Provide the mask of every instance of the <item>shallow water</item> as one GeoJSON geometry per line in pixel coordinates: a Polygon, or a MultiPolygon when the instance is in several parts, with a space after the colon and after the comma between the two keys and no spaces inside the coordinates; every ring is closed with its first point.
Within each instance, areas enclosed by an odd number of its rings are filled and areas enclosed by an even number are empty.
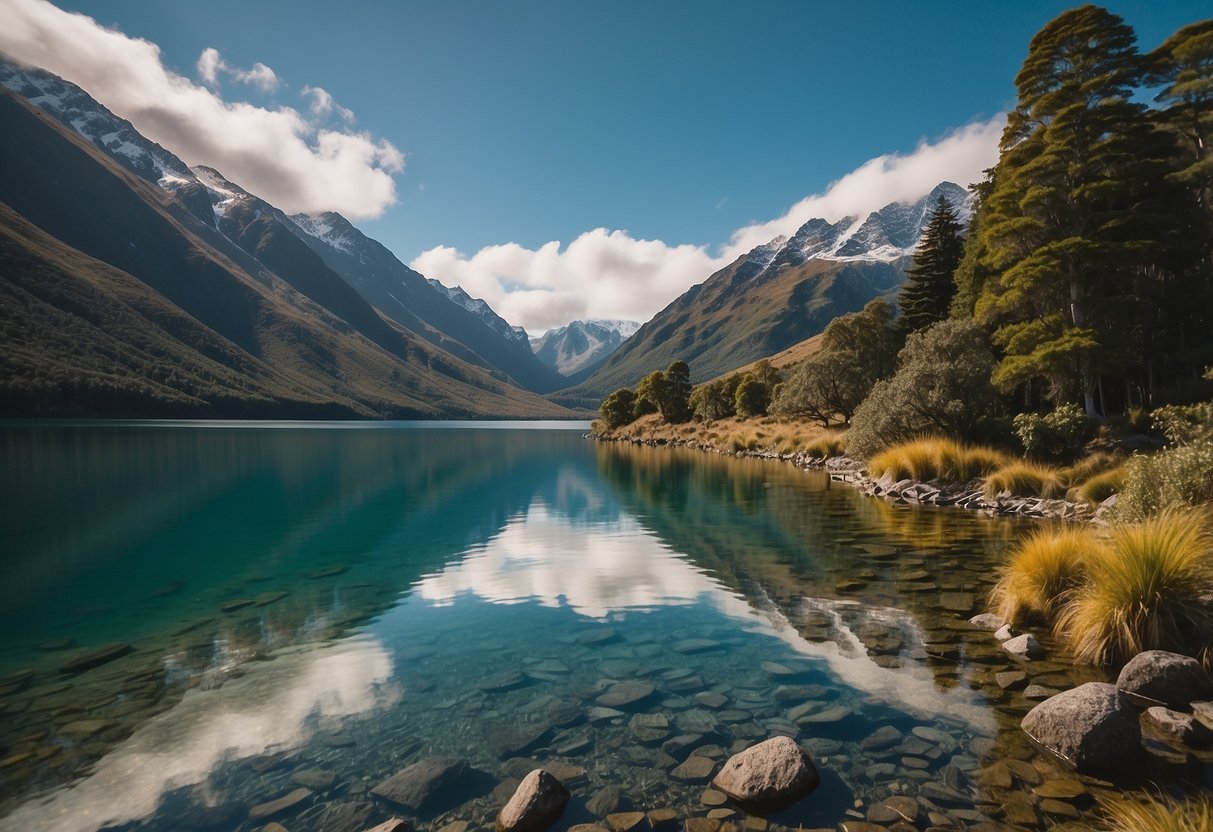
{"type": "Polygon", "coordinates": [[[1006,545],[1031,526],[950,511],[889,506],[787,465],[590,442],[559,426],[80,424],[0,428],[4,579],[0,596],[0,829],[257,829],[273,818],[292,830],[363,830],[392,815],[392,807],[368,793],[375,785],[418,759],[447,755],[466,758],[472,770],[411,814],[424,829],[461,821],[486,830],[517,780],[538,762],[558,773],[574,794],[557,830],[615,811],[673,808],[680,819],[715,813],[750,827],[834,827],[895,796],[915,798],[919,826],[998,822],[1030,827],[1088,818],[1096,795],[1150,781],[1172,791],[1213,786],[1206,761],[1156,743],[1144,770],[1116,785],[1067,775],[1030,747],[1017,727],[1028,681],[1059,689],[1098,675],[1069,669],[1056,646],[1044,641],[1058,660],[1017,665],[965,622],[982,604],[1006,545]],[[775,734],[789,734],[814,750],[824,782],[795,806],[757,817],[704,789],[726,755],[775,734]],[[69,659],[118,641],[134,651],[82,673],[61,673],[69,659]],[[643,699],[604,711],[614,682],[628,682],[643,699]],[[303,787],[309,791],[273,815],[263,805],[303,787]],[[1004,691],[995,673],[1025,672],[1004,691]]]}

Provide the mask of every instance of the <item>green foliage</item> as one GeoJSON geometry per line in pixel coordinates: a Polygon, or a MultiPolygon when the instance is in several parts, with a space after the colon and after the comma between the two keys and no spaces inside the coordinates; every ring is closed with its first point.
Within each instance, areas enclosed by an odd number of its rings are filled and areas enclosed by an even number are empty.
{"type": "Polygon", "coordinates": [[[1061,462],[1067,462],[1077,457],[1087,442],[1093,438],[1097,425],[1081,408],[1073,404],[1063,404],[1053,411],[1043,415],[1036,413],[1022,413],[1013,418],[1014,431],[1029,456],[1061,462]]]}
{"type": "Polygon", "coordinates": [[[1124,487],[1119,496],[1116,508],[1116,516],[1129,520],[1143,519],[1175,507],[1197,506],[1213,501],[1213,441],[1206,440],[1169,449],[1152,455],[1134,457],[1127,463],[1124,487]]]}
{"type": "Polygon", "coordinates": [[[1168,405],[1153,411],[1151,415],[1153,426],[1165,436],[1172,444],[1185,445],[1196,442],[1213,440],[1213,402],[1194,405],[1168,405]]]}
{"type": "Polygon", "coordinates": [[[712,421],[731,417],[735,415],[735,390],[741,379],[738,374],[725,379],[720,379],[701,385],[694,390],[689,400],[689,405],[695,418],[704,421],[712,421]]]}
{"type": "Polygon", "coordinates": [[[689,365],[682,361],[674,361],[666,371],[653,371],[642,380],[636,390],[637,402],[636,417],[648,412],[660,412],[664,420],[671,424],[684,422],[691,418],[690,396],[691,392],[689,365]]]}
{"type": "Polygon", "coordinates": [[[955,273],[964,252],[964,238],[961,224],[946,199],[941,194],[925,228],[900,293],[900,302],[903,326],[909,332],[919,331],[947,317],[951,302],[956,293],[955,273]]]}
{"type": "Polygon", "coordinates": [[[735,407],[737,415],[742,418],[750,418],[765,415],[769,404],[770,391],[766,384],[758,378],[747,373],[741,380],[736,390],[735,397],[735,407]]]}
{"type": "Polygon", "coordinates": [[[773,408],[776,415],[819,420],[826,427],[836,417],[846,425],[876,382],[891,375],[895,368],[897,352],[902,344],[902,336],[896,324],[892,306],[885,299],[875,299],[860,312],[838,317],[825,330],[821,349],[801,363],[783,386],[773,408]]]}
{"type": "Polygon", "coordinates": [[[635,419],[636,393],[628,388],[620,388],[608,396],[600,406],[600,416],[607,429],[614,429],[630,423],[635,419]]]}
{"type": "Polygon", "coordinates": [[[1034,388],[1057,402],[1083,397],[1086,413],[1095,415],[1104,390],[1137,389],[1141,399],[1154,383],[1153,365],[1176,353],[1172,335],[1193,304],[1184,298],[1185,268],[1195,261],[1204,232],[1196,232],[1195,202],[1168,174],[1175,166],[1175,142],[1132,95],[1141,84],[1145,66],[1136,49],[1134,32],[1119,17],[1089,4],[1060,14],[1035,36],[1016,80],[1019,96],[1002,138],[1002,152],[981,210],[980,269],[989,274],[974,308],[978,319],[996,331],[994,341],[1005,353],[994,379],[1000,389],[1034,388]]]}
{"type": "Polygon", "coordinates": [[[999,400],[989,380],[996,361],[983,330],[973,321],[947,320],[910,336],[898,357],[898,369],[891,378],[877,382],[869,395],[856,410],[848,437],[848,451],[852,455],[867,459],[882,449],[924,434],[936,434],[956,438],[970,437],[981,421],[995,412],[999,400]]]}

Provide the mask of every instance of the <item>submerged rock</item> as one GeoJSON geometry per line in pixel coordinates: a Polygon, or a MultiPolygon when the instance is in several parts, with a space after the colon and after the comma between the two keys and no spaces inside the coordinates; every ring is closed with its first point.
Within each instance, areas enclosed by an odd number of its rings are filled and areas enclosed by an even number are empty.
{"type": "Polygon", "coordinates": [[[1213,738],[1213,731],[1190,715],[1161,706],[1155,706],[1147,709],[1145,717],[1160,733],[1181,743],[1192,746],[1208,746],[1213,738]]]}
{"type": "Polygon", "coordinates": [[[113,661],[136,650],[132,645],[124,643],[115,643],[78,656],[61,666],[60,672],[66,674],[77,674],[113,661]]]}
{"type": "Polygon", "coordinates": [[[403,807],[419,811],[436,792],[463,776],[468,769],[468,762],[462,758],[444,757],[433,757],[421,760],[401,770],[391,777],[381,782],[370,791],[372,795],[403,807]]]}
{"type": "Polygon", "coordinates": [[[1192,657],[1161,650],[1151,650],[1138,654],[1125,665],[1117,680],[1116,687],[1129,694],[1174,708],[1184,709],[1192,702],[1213,697],[1213,682],[1198,661],[1192,657]]]}
{"type": "Polygon", "coordinates": [[[570,795],[566,787],[556,778],[544,769],[535,769],[525,776],[510,799],[497,817],[496,832],[539,832],[549,826],[563,811],[568,802],[570,795]]]}
{"type": "Polygon", "coordinates": [[[712,781],[715,787],[735,800],[753,803],[769,803],[795,800],[808,794],[820,783],[820,777],[809,753],[790,738],[780,736],[762,742],[731,757],[712,781]]]}
{"type": "Polygon", "coordinates": [[[595,700],[598,705],[611,709],[626,707],[636,704],[652,696],[655,690],[654,686],[650,683],[637,681],[625,681],[614,684],[595,700]]]}
{"type": "Polygon", "coordinates": [[[298,806],[312,795],[311,791],[305,788],[299,788],[278,799],[254,806],[249,813],[249,817],[255,821],[267,819],[284,814],[298,806]]]}
{"type": "Polygon", "coordinates": [[[1027,659],[1040,658],[1044,656],[1043,649],[1037,640],[1031,634],[1025,634],[1003,641],[1002,649],[1017,659],[1027,659]]]}
{"type": "Polygon", "coordinates": [[[1006,623],[1004,619],[992,613],[981,613],[969,619],[969,623],[976,628],[993,632],[1002,628],[1006,623]]]}
{"type": "Polygon", "coordinates": [[[1091,682],[1052,697],[1034,707],[1022,720],[1021,727],[1033,740],[1069,762],[1081,771],[1118,771],[1132,765],[1142,753],[1140,728],[1138,718],[1127,697],[1108,683],[1091,682]]]}

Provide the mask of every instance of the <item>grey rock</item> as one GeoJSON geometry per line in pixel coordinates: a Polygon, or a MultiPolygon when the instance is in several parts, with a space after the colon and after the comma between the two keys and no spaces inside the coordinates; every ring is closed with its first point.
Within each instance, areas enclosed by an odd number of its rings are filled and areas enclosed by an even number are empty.
{"type": "Polygon", "coordinates": [[[995,633],[995,637],[999,642],[1004,642],[1013,638],[1014,634],[1010,626],[1005,624],[998,628],[995,633]]]}
{"type": "Polygon", "coordinates": [[[608,708],[623,708],[639,703],[652,695],[655,689],[651,683],[636,681],[626,681],[613,684],[601,695],[596,700],[598,705],[608,708]]]}
{"type": "Polygon", "coordinates": [[[1183,713],[1161,706],[1147,708],[1144,718],[1155,727],[1159,732],[1168,737],[1190,746],[1207,746],[1213,738],[1213,731],[1191,715],[1183,713]]]}
{"type": "Polygon", "coordinates": [[[495,827],[498,832],[539,832],[552,824],[562,813],[570,797],[568,789],[556,778],[544,769],[535,769],[526,775],[519,784],[513,795],[498,815],[495,827]]]}
{"type": "Polygon", "coordinates": [[[753,803],[768,803],[795,800],[811,792],[821,781],[810,754],[790,738],[780,736],[762,742],[731,757],[712,781],[715,787],[735,800],[753,803]]]}
{"type": "Polygon", "coordinates": [[[969,623],[976,628],[993,632],[1000,629],[1007,623],[1000,617],[991,613],[981,613],[969,619],[969,623]]]}
{"type": "Polygon", "coordinates": [[[462,777],[468,769],[468,762],[462,758],[444,757],[433,757],[421,760],[401,770],[372,789],[370,794],[392,803],[415,811],[420,810],[436,792],[462,777]]]}
{"type": "Polygon", "coordinates": [[[1063,758],[1080,771],[1121,771],[1134,764],[1141,754],[1141,733],[1137,716],[1127,697],[1108,683],[1091,682],[1052,697],[1034,707],[1022,720],[1021,727],[1036,742],[1063,758]]]}
{"type": "Polygon", "coordinates": [[[1119,689],[1132,696],[1158,703],[1174,708],[1186,709],[1190,702],[1213,698],[1213,681],[1196,659],[1167,651],[1151,650],[1139,654],[1129,661],[1121,671],[1116,684],[1119,689]]]}
{"type": "Polygon", "coordinates": [[[535,746],[551,729],[547,723],[490,723],[481,729],[486,744],[495,755],[502,758],[514,756],[535,746]]]}
{"type": "Polygon", "coordinates": [[[1017,659],[1027,659],[1040,658],[1044,656],[1043,649],[1037,640],[1030,634],[1023,634],[1003,642],[1002,649],[1017,659]]]}

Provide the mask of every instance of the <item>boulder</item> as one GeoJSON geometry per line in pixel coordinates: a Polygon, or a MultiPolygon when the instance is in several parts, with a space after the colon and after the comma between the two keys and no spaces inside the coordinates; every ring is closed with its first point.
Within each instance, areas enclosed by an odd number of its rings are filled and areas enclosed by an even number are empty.
{"type": "Polygon", "coordinates": [[[1023,660],[1043,657],[1044,653],[1043,649],[1037,640],[1030,634],[1024,634],[1007,640],[1002,643],[1002,649],[1015,658],[1023,660]]]}
{"type": "Polygon", "coordinates": [[[777,736],[749,748],[731,757],[712,781],[714,786],[734,800],[751,803],[768,803],[789,802],[805,796],[819,784],[820,778],[810,754],[789,737],[777,736]]]}
{"type": "Polygon", "coordinates": [[[1145,717],[1160,733],[1169,738],[1187,745],[1203,747],[1208,746],[1213,738],[1213,731],[1189,714],[1183,713],[1161,706],[1153,706],[1146,710],[1145,717]]]}
{"type": "Polygon", "coordinates": [[[1192,701],[1213,698],[1213,682],[1197,660],[1187,656],[1160,650],[1152,650],[1140,653],[1128,662],[1121,671],[1116,684],[1118,688],[1131,696],[1162,704],[1171,708],[1186,709],[1192,701]]]}
{"type": "Polygon", "coordinates": [[[1137,715],[1127,697],[1109,683],[1091,682],[1052,697],[1035,706],[1022,720],[1021,727],[1035,742],[1061,757],[1081,771],[1117,772],[1132,765],[1142,754],[1140,726],[1137,715]]]}
{"type": "Polygon", "coordinates": [[[439,790],[463,776],[469,767],[467,761],[459,758],[445,757],[434,757],[421,760],[401,770],[391,777],[381,782],[370,791],[372,795],[402,807],[417,811],[439,790]]]}
{"type": "Polygon", "coordinates": [[[525,776],[510,799],[497,817],[496,832],[540,832],[548,827],[563,811],[570,797],[569,791],[558,779],[544,769],[535,769],[525,776]]]}
{"type": "Polygon", "coordinates": [[[1000,617],[992,613],[981,613],[969,619],[969,623],[976,628],[993,632],[1002,628],[1006,622],[1000,617]]]}

